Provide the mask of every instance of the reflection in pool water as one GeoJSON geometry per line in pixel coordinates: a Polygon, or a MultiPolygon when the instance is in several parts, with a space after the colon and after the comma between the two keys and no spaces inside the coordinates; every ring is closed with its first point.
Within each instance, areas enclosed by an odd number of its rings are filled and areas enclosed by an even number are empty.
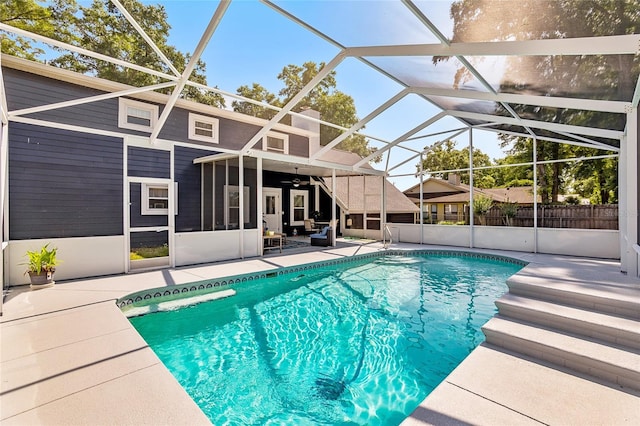
{"type": "Polygon", "coordinates": [[[479,328],[496,312],[494,301],[506,291],[506,279],[520,269],[521,265],[493,260],[460,256],[422,255],[414,257],[389,256],[311,270],[297,276],[292,274],[233,286],[236,296],[171,311],[131,318],[132,323],[214,424],[399,424],[484,338],[479,328]]]}

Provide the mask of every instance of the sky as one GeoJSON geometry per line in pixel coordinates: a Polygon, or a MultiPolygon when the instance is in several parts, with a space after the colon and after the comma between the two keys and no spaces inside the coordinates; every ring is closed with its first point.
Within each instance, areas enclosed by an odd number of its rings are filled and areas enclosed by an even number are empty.
{"type": "MultiPolygon", "coordinates": [[[[207,65],[207,83],[234,94],[240,86],[257,82],[274,94],[284,86],[276,77],[287,64],[302,65],[305,61],[328,62],[339,52],[338,48],[256,0],[236,0],[231,3],[202,56],[207,65]]],[[[391,39],[394,44],[437,43],[435,36],[421,25],[406,25],[416,19],[396,0],[379,0],[375,2],[356,0],[295,1],[288,0],[274,3],[301,18],[341,43],[350,46],[388,43],[391,39]]],[[[358,115],[361,119],[404,88],[357,59],[348,58],[336,68],[337,89],[353,97],[358,115]]],[[[144,1],[163,5],[167,12],[171,30],[168,42],[183,52],[192,52],[218,5],[218,1],[192,0],[144,1]]],[[[365,134],[392,141],[439,112],[437,108],[415,95],[409,95],[369,123],[364,130],[365,134]]],[[[417,2],[426,16],[449,38],[452,33],[452,24],[449,15],[450,1],[417,2]]],[[[415,67],[425,67],[426,78],[445,87],[452,87],[456,63],[443,63],[435,67],[430,64],[416,63],[415,67]]],[[[492,158],[501,158],[505,155],[499,147],[495,132],[473,131],[473,144],[492,158]]],[[[444,118],[419,135],[463,127],[461,123],[452,118],[444,118]]],[[[392,177],[388,179],[402,191],[418,182],[414,177],[392,177]]],[[[392,149],[390,164],[397,164],[413,154],[403,150],[392,149]]],[[[412,160],[391,174],[415,174],[417,160],[412,160]]],[[[414,149],[420,149],[443,138],[439,136],[415,141],[414,149]]],[[[468,144],[469,137],[467,132],[456,139],[459,149],[468,144]]],[[[386,159],[373,167],[383,169],[386,159]]],[[[382,143],[371,141],[371,146],[382,147],[382,143]]],[[[484,64],[489,69],[493,64],[484,64]]]]}

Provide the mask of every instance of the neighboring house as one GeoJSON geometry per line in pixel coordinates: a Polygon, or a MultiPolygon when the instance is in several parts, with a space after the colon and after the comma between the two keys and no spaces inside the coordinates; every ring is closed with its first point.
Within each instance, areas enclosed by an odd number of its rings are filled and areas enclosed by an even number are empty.
{"type": "MultiPolygon", "coordinates": [[[[365,167],[356,169],[352,167],[361,157],[330,151],[315,160],[309,158],[319,150],[319,124],[294,115],[291,126],[278,124],[255,143],[251,142],[268,121],[180,99],[170,111],[156,138],[152,138],[170,96],[154,92],[142,92],[132,87],[9,56],[2,55],[2,75],[9,113],[8,137],[8,213],[4,217],[6,247],[5,270],[10,286],[27,282],[20,264],[26,251],[50,242],[59,248],[58,255],[64,262],[55,274],[58,280],[126,272],[153,267],[176,266],[261,255],[263,246],[262,232],[266,223],[270,230],[285,232],[304,228],[304,219],[320,207],[320,186],[314,183],[323,176],[380,172],[365,167]],[[163,247],[166,251],[152,259],[134,260],[129,253],[148,246],[163,247]]],[[[317,117],[316,111],[306,111],[302,114],[317,117]]]]}
{"type": "MultiPolygon", "coordinates": [[[[419,213],[419,208],[404,194],[388,181],[380,176],[345,176],[336,178],[336,197],[340,210],[340,219],[342,235],[378,239],[382,238],[382,184],[383,178],[385,183],[386,210],[386,222],[403,223],[415,223],[419,213]]],[[[332,187],[332,178],[323,178],[329,191],[332,187]]]]}
{"type": "MultiPolygon", "coordinates": [[[[449,174],[448,179],[432,178],[426,179],[423,183],[423,195],[422,200],[423,218],[425,223],[436,223],[444,221],[457,222],[464,222],[468,216],[470,186],[461,183],[458,174],[449,174]]],[[[532,205],[534,201],[532,187],[517,187],[484,189],[474,188],[474,196],[483,195],[490,198],[497,203],[516,203],[520,205],[532,205]]],[[[420,201],[420,185],[418,184],[404,191],[404,194],[408,197],[419,207],[420,201]]]]}

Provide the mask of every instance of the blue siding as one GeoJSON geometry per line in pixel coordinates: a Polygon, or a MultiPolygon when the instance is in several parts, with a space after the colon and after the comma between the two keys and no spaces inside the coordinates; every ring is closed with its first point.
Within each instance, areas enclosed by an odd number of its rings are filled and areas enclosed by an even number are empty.
{"type": "MultiPolygon", "coordinates": [[[[3,66],[3,73],[9,109],[13,110],[26,108],[102,94],[106,92],[9,68],[3,66]]],[[[151,132],[142,132],[118,127],[118,117],[119,103],[118,99],[110,99],[101,101],[31,114],[30,118],[62,123],[90,128],[148,137],[151,132]]],[[[260,130],[260,126],[219,117],[219,146],[230,149],[240,149],[260,130]]],[[[211,144],[188,139],[188,122],[189,110],[174,107],[159,135],[161,139],[186,142],[202,146],[211,146],[211,144]]],[[[308,138],[290,134],[290,155],[308,156],[308,138]]],[[[164,105],[158,105],[160,115],[164,105]]],[[[216,116],[199,112],[202,115],[216,116]]]]}
{"type": "Polygon", "coordinates": [[[122,182],[123,143],[121,139],[17,123],[11,123],[9,127],[9,238],[13,240],[27,239],[122,235],[123,231],[122,210],[123,189],[122,182]]]}
{"type": "Polygon", "coordinates": [[[178,215],[176,218],[176,232],[180,232],[199,231],[201,227],[201,166],[193,163],[193,159],[214,154],[213,152],[183,147],[175,147],[174,152],[174,178],[178,185],[178,215]]]}
{"type": "Polygon", "coordinates": [[[133,147],[128,147],[128,161],[127,159],[128,176],[159,178],[170,178],[170,152],[162,150],[133,147]]]}

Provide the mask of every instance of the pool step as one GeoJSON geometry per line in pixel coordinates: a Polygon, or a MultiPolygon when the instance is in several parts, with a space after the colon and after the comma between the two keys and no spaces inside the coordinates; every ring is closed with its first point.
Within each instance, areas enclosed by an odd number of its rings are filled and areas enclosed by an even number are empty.
{"type": "Polygon", "coordinates": [[[528,297],[580,308],[585,308],[593,311],[625,317],[631,319],[640,320],[640,288],[617,283],[608,282],[596,284],[577,281],[556,279],[549,277],[534,277],[523,275],[516,275],[508,279],[507,283],[510,294],[528,297]]]}
{"type": "Polygon", "coordinates": [[[585,336],[567,334],[530,322],[522,322],[516,319],[505,318],[499,314],[482,327],[487,343],[580,372],[626,387],[640,390],[640,352],[626,347],[622,347],[593,340],[585,336]]]}
{"type": "Polygon", "coordinates": [[[633,319],[625,318],[581,308],[573,307],[516,295],[508,293],[495,302],[502,317],[510,318],[535,324],[560,331],[585,337],[607,343],[640,351],[640,322],[633,319]]]}

